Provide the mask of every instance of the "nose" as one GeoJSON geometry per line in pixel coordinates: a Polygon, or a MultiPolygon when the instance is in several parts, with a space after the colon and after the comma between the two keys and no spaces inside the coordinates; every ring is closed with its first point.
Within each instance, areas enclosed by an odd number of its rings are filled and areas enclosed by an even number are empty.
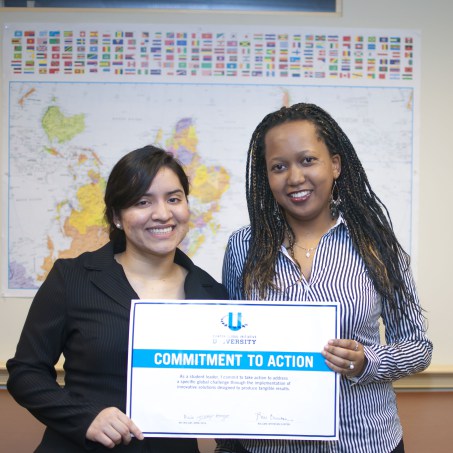
{"type": "Polygon", "coordinates": [[[304,168],[300,166],[296,165],[293,165],[289,167],[288,180],[288,184],[291,185],[295,186],[303,183],[305,180],[304,168]]]}
{"type": "Polygon", "coordinates": [[[169,220],[172,216],[172,213],[170,207],[166,202],[167,201],[157,201],[153,206],[151,217],[153,220],[158,221],[165,221],[169,220]]]}

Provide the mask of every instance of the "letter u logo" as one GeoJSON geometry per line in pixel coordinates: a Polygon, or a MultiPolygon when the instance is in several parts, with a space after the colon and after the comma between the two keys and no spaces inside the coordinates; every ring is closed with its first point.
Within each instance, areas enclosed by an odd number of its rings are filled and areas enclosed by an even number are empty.
{"type": "Polygon", "coordinates": [[[242,325],[242,315],[239,311],[237,314],[237,318],[235,326],[233,323],[233,313],[231,312],[229,312],[228,319],[228,325],[229,329],[233,331],[237,331],[241,329],[242,325]]]}

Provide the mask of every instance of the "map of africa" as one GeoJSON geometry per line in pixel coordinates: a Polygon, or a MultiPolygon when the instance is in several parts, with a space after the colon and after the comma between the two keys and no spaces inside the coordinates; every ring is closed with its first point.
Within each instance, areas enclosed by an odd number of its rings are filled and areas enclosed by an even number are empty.
{"type": "Polygon", "coordinates": [[[397,234],[404,247],[410,252],[414,211],[413,177],[414,157],[412,89],[392,88],[201,84],[93,83],[67,83],[11,82],[9,86],[9,130],[7,194],[8,202],[4,218],[8,221],[7,250],[7,286],[9,295],[32,295],[43,281],[56,259],[76,256],[84,251],[97,249],[108,240],[103,219],[103,195],[109,172],[119,158],[131,150],[153,143],[173,152],[185,167],[191,182],[189,201],[192,215],[190,233],[181,246],[198,264],[220,280],[223,253],[230,233],[248,222],[245,198],[245,158],[251,134],[264,115],[282,106],[298,102],[314,102],[329,111],[344,129],[355,146],[375,191],[389,208],[397,234]]]}

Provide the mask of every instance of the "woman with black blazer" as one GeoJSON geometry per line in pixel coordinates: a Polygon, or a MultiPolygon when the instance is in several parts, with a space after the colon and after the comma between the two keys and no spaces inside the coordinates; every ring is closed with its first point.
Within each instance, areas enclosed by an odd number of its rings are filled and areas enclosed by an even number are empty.
{"type": "Polygon", "coordinates": [[[168,299],[228,299],[226,289],[196,265],[177,247],[187,234],[190,214],[188,204],[189,183],[184,170],[171,154],[151,145],[128,153],[114,166],[107,183],[105,197],[105,212],[110,234],[110,242],[95,252],[84,253],[77,258],[58,260],[34,298],[18,344],[15,356],[7,362],[9,377],[7,387],[12,396],[47,427],[36,452],[55,452],[108,451],[112,448],[117,452],[198,453],[197,439],[144,438],[139,428],[125,414],[127,360],[130,300],[139,298],[168,299]],[[62,388],[56,381],[55,364],[64,355],[65,384],[62,388]]]}

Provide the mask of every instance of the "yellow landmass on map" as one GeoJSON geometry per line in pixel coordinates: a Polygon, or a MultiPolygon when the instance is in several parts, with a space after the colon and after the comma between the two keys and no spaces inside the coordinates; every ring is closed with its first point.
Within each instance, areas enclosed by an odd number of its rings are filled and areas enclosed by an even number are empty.
{"type": "Polygon", "coordinates": [[[79,114],[67,117],[62,113],[59,107],[51,106],[47,110],[43,116],[42,121],[42,126],[50,141],[57,140],[60,144],[68,141],[78,134],[84,131],[85,127],[85,114],[79,114]]]}
{"type": "Polygon", "coordinates": [[[61,155],[55,147],[44,147],[44,150],[50,154],[51,155],[55,157],[61,157],[61,155]]]}
{"type": "Polygon", "coordinates": [[[77,199],[80,206],[80,210],[73,210],[68,218],[69,224],[72,227],[76,230],[78,234],[85,234],[88,228],[94,226],[99,226],[103,224],[104,212],[103,193],[103,189],[100,184],[89,184],[79,188],[77,192],[77,199]]]}
{"type": "MultiPolygon", "coordinates": [[[[44,280],[51,268],[56,258],[72,258],[86,251],[92,251],[98,249],[108,241],[108,235],[104,219],[104,203],[103,199],[106,182],[97,171],[90,169],[87,174],[92,182],[82,186],[77,190],[76,199],[78,204],[78,208],[72,208],[67,218],[65,219],[63,228],[65,236],[71,239],[70,248],[63,250],[59,250],[56,257],[54,242],[48,237],[47,242],[48,254],[45,258],[41,267],[44,272],[37,277],[40,281],[44,280]]],[[[57,210],[58,214],[69,203],[67,200],[58,204],[57,210]]]]}
{"type": "Polygon", "coordinates": [[[206,203],[215,200],[219,200],[222,195],[227,189],[229,186],[229,175],[223,167],[206,167],[204,164],[195,168],[195,173],[192,180],[191,195],[199,199],[201,202],[206,203]]]}

